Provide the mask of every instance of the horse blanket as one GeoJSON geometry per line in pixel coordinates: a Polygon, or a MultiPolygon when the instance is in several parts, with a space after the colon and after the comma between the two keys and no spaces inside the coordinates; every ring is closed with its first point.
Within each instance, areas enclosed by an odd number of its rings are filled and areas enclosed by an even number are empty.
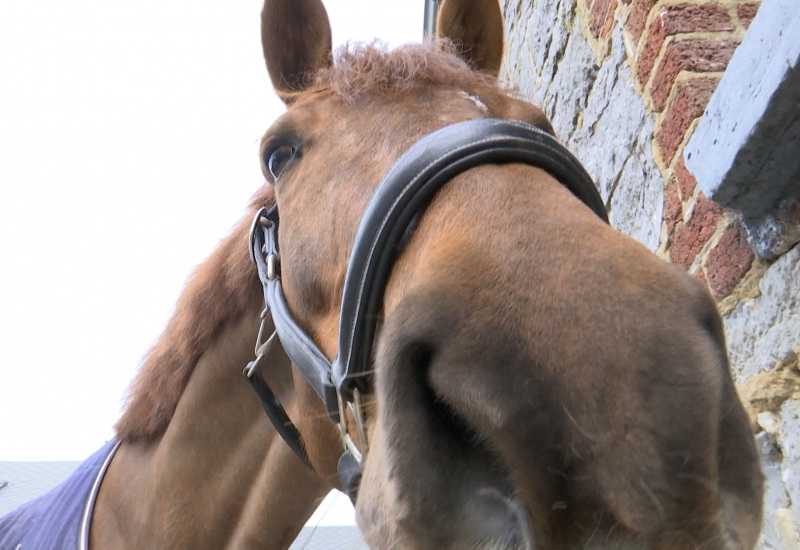
{"type": "Polygon", "coordinates": [[[104,474],[119,444],[112,439],[77,468],[70,477],[46,494],[23,505],[0,519],[0,550],[88,550],[89,526],[95,500],[104,474]]]}

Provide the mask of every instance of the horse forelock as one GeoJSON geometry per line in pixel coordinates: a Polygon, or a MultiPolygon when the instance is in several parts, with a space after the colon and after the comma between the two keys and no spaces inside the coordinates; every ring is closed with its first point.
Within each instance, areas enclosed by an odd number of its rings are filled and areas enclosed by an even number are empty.
{"type": "Polygon", "coordinates": [[[261,287],[249,257],[248,236],[250,222],[258,208],[274,204],[274,198],[271,187],[265,185],[255,193],[248,213],[207,259],[196,268],[189,278],[164,331],[146,356],[126,395],[124,410],[115,427],[118,440],[150,440],[162,435],[171,420],[196,364],[205,351],[213,344],[223,327],[239,319],[255,303],[261,304],[261,287]]]}
{"type": "Polygon", "coordinates": [[[334,55],[334,62],[331,66],[320,69],[315,75],[311,86],[303,92],[298,92],[293,99],[301,97],[306,94],[330,91],[349,103],[367,96],[419,87],[445,87],[470,90],[478,90],[497,86],[497,80],[488,74],[476,71],[455,54],[456,46],[448,40],[438,39],[424,44],[406,44],[390,51],[380,40],[370,43],[349,43],[339,48],[334,55]]]}

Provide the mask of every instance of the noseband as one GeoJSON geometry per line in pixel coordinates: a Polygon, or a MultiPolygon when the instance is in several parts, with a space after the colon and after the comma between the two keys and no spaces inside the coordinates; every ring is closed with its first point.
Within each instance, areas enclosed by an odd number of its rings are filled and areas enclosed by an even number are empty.
{"type": "Polygon", "coordinates": [[[338,352],[332,363],[291,316],[285,301],[280,281],[280,260],[277,235],[279,222],[277,206],[261,209],[255,217],[251,231],[251,253],[264,289],[266,306],[256,347],[256,359],[245,368],[245,374],[260,397],[263,407],[276,429],[300,458],[311,467],[298,431],[258,371],[259,365],[279,344],[322,400],[331,419],[338,424],[345,450],[339,463],[340,478],[351,497],[355,497],[366,444],[360,400],[370,363],[376,327],[381,312],[385,285],[404,234],[415,216],[423,211],[437,190],[460,173],[483,164],[523,163],[544,169],[607,223],[605,207],[590,177],[577,159],[549,134],[529,124],[499,119],[481,119],[453,124],[423,137],[402,154],[382,179],[372,197],[361,220],[347,270],[341,305],[338,352]],[[351,439],[345,408],[350,408],[356,425],[360,447],[351,439]],[[272,333],[265,342],[261,338],[272,333]]]}

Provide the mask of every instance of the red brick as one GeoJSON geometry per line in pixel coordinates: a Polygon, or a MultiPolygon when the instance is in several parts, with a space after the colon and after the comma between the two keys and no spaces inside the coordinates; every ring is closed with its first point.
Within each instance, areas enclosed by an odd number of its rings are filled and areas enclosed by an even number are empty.
{"type": "Polygon", "coordinates": [[[661,125],[657,130],[655,138],[665,163],[670,164],[682,143],[685,135],[694,119],[702,115],[706,106],[719,82],[719,77],[698,76],[681,82],[675,98],[670,105],[661,125]]]}
{"type": "Polygon", "coordinates": [[[675,231],[669,249],[671,259],[673,263],[686,269],[691,266],[695,258],[715,232],[719,219],[723,212],[722,208],[706,198],[701,192],[698,196],[692,216],[688,223],[679,226],[675,231]]]}
{"type": "Polygon", "coordinates": [[[657,0],[633,0],[634,2],[629,16],[626,23],[626,27],[632,35],[635,42],[638,42],[645,28],[649,14],[657,0]]]}
{"type": "Polygon", "coordinates": [[[697,185],[696,179],[686,167],[683,157],[681,156],[678,161],[675,172],[681,200],[686,201],[690,199],[697,185]]]}
{"type": "Polygon", "coordinates": [[[589,25],[589,29],[594,37],[598,38],[607,36],[613,24],[613,16],[617,6],[617,0],[593,0],[590,8],[589,25]]]}
{"type": "Polygon", "coordinates": [[[615,17],[614,17],[618,3],[617,4],[617,0],[612,0],[607,12],[605,23],[602,33],[602,37],[608,37],[613,26],[614,25],[615,17]]]}
{"type": "Polygon", "coordinates": [[[676,183],[676,178],[673,176],[667,183],[665,187],[663,213],[663,219],[667,226],[667,232],[668,238],[671,238],[676,226],[682,219],[682,203],[678,191],[678,187],[676,183]]]}
{"type": "Polygon", "coordinates": [[[718,242],[708,255],[706,262],[706,269],[709,287],[716,298],[723,298],[729,295],[736,285],[750,269],[755,256],[745,237],[741,225],[737,222],[725,231],[718,242]]]}
{"type": "Polygon", "coordinates": [[[665,38],[681,33],[700,32],[718,32],[735,30],[735,26],[727,10],[717,4],[677,4],[666,6],[657,13],[647,30],[647,37],[641,50],[637,64],[637,77],[643,86],[648,80],[665,38]]]}
{"type": "Polygon", "coordinates": [[[688,40],[676,41],[667,46],[663,58],[657,67],[650,91],[655,110],[659,112],[663,110],[676,79],[681,71],[687,71],[703,73],[724,71],[738,43],[725,40],[692,39],[688,40]]]}
{"type": "Polygon", "coordinates": [[[748,29],[759,8],[760,4],[756,3],[751,3],[747,4],[742,4],[737,7],[737,14],[741,23],[745,29],[748,29]]]}

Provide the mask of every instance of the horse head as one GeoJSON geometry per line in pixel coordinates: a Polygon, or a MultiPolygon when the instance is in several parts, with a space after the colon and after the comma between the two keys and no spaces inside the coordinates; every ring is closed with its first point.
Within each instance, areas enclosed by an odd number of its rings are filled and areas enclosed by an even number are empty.
{"type": "MultiPolygon", "coordinates": [[[[721,325],[713,302],[694,280],[610,227],[558,172],[513,157],[492,158],[453,173],[395,233],[377,315],[372,314],[368,363],[355,384],[362,401],[355,419],[348,407],[339,407],[346,433],[360,452],[360,485],[354,493],[359,526],[370,545],[377,548],[751,548],[760,527],[762,479],[752,436],[729,373],[721,325]]],[[[375,228],[360,228],[378,187],[411,147],[419,156],[472,121],[509,121],[535,135],[553,134],[542,111],[497,82],[503,47],[503,18],[496,0],[445,0],[438,16],[436,41],[389,51],[375,45],[358,45],[332,52],[330,24],[320,0],[266,0],[262,14],[263,49],[271,81],[288,109],[267,131],[262,141],[263,170],[273,192],[280,225],[275,237],[280,257],[280,285],[288,314],[330,365],[341,359],[342,308],[356,242],[375,228]]],[[[313,434],[300,432],[311,467],[335,485],[340,449],[330,448],[337,429],[327,418],[340,412],[316,397],[303,415],[320,419],[313,434]]],[[[332,376],[341,401],[351,400],[353,373],[333,367],[332,376]]]]}

